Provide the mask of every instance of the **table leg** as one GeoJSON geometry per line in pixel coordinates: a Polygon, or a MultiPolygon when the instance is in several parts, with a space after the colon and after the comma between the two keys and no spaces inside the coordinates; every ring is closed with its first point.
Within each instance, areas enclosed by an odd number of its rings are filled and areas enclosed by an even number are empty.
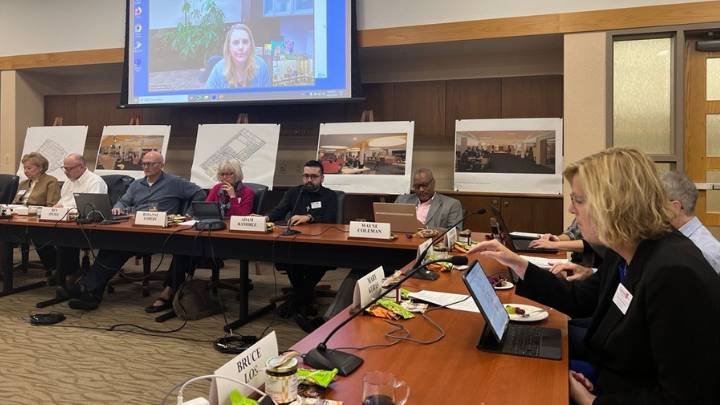
{"type": "Polygon", "coordinates": [[[275,308],[275,305],[271,303],[253,312],[249,312],[249,264],[248,260],[240,260],[240,270],[239,285],[241,297],[239,304],[239,316],[237,320],[225,326],[224,331],[229,332],[246,324],[262,316],[275,308]]]}
{"type": "Polygon", "coordinates": [[[28,284],[18,287],[14,287],[13,272],[14,270],[12,265],[13,253],[13,248],[12,244],[5,242],[0,242],[0,266],[2,267],[3,281],[3,288],[0,297],[2,297],[44,286],[47,285],[45,281],[28,284]]]}

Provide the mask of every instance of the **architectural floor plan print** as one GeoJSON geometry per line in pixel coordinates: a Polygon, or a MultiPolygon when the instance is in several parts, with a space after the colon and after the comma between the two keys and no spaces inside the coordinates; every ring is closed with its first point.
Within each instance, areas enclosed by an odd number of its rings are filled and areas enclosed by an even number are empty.
{"type": "Polygon", "coordinates": [[[55,141],[51,139],[46,139],[37,150],[37,152],[43,155],[47,159],[49,163],[49,167],[47,172],[50,173],[60,168],[62,165],[63,160],[68,153],[68,152],[65,148],[55,141]]]}
{"type": "Polygon", "coordinates": [[[214,178],[216,175],[216,168],[223,162],[229,160],[237,160],[243,163],[261,149],[267,143],[262,139],[255,135],[249,130],[245,128],[240,128],[238,132],[234,135],[205,160],[200,165],[209,178],[214,178]]]}

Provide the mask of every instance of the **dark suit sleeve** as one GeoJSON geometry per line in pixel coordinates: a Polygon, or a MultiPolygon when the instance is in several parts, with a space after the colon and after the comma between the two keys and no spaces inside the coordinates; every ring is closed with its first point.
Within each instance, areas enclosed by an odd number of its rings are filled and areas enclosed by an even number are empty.
{"type": "Polygon", "coordinates": [[[586,280],[570,282],[557,277],[547,270],[541,269],[533,264],[529,264],[523,280],[518,281],[516,293],[523,296],[552,307],[574,318],[591,316],[597,306],[601,281],[601,269],[586,280]]]}
{"type": "Polygon", "coordinates": [[[268,215],[270,221],[275,222],[284,219],[289,211],[292,209],[292,205],[294,202],[295,198],[292,197],[294,189],[290,189],[285,192],[281,200],[276,207],[274,207],[268,215]]]}
{"type": "Polygon", "coordinates": [[[337,197],[335,191],[329,190],[324,199],[323,203],[324,209],[322,210],[322,214],[320,218],[314,218],[314,222],[325,223],[336,223],[337,215],[337,197]]]}
{"type": "Polygon", "coordinates": [[[717,398],[718,389],[717,384],[718,347],[720,332],[717,319],[709,314],[718,314],[705,284],[696,273],[677,268],[667,267],[654,272],[654,276],[647,286],[645,296],[633,297],[643,301],[630,304],[646,306],[648,347],[651,351],[658,385],[650,387],[639,387],[635,390],[621,393],[601,395],[594,401],[594,405],[617,404],[643,404],[647,405],[668,404],[698,404],[715,403],[710,398],[717,398]]]}

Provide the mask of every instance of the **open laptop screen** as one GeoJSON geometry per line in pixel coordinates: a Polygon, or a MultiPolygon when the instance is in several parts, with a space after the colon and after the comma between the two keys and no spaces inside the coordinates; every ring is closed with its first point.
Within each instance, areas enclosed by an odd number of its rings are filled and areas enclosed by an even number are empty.
{"type": "Polygon", "coordinates": [[[475,261],[463,276],[463,279],[470,293],[484,317],[486,322],[489,326],[496,338],[498,342],[501,342],[509,323],[509,317],[505,309],[488,279],[479,262],[475,261]]]}

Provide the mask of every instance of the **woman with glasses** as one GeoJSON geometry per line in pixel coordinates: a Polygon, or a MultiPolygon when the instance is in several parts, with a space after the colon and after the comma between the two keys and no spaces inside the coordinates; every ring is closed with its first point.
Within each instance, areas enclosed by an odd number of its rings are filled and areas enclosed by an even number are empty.
{"type": "Polygon", "coordinates": [[[588,242],[608,247],[603,263],[596,273],[582,281],[568,282],[536,267],[495,241],[482,242],[474,251],[507,265],[518,279],[516,292],[575,317],[592,317],[584,341],[587,351],[587,358],[570,359],[570,397],[576,404],[720,404],[716,366],[720,360],[720,279],[692,242],[672,227],[668,199],[651,160],[642,152],[626,148],[611,148],[583,159],[566,167],[564,174],[572,189],[569,211],[574,214],[583,236],[588,242]]]}
{"type": "Polygon", "coordinates": [[[243,178],[242,168],[238,162],[230,161],[225,161],[217,168],[217,178],[219,182],[209,190],[206,201],[213,202],[219,202],[222,212],[225,217],[234,216],[246,216],[251,214],[254,201],[254,192],[251,188],[244,186],[242,182],[243,178]]]}
{"type": "Polygon", "coordinates": [[[246,24],[234,24],[227,32],[223,48],[223,58],[214,65],[205,84],[205,88],[210,89],[236,88],[243,87],[269,87],[271,82],[266,61],[255,53],[255,41],[251,30],[246,24]]]}

